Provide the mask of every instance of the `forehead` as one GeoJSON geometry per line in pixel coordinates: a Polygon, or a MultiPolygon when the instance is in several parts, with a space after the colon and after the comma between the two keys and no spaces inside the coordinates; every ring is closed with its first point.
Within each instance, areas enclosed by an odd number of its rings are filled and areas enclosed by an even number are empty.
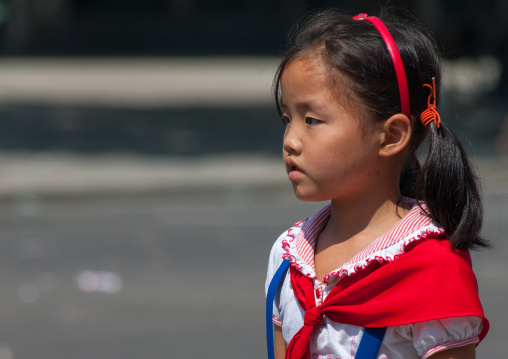
{"type": "Polygon", "coordinates": [[[349,89],[343,88],[344,84],[336,79],[341,77],[338,71],[332,70],[325,63],[319,55],[314,52],[304,54],[292,60],[287,64],[280,77],[280,93],[279,102],[282,108],[286,108],[292,104],[303,110],[309,109],[324,110],[334,107],[339,107],[343,110],[347,109],[349,89]]]}
{"type": "Polygon", "coordinates": [[[307,52],[302,54],[301,54],[293,59],[287,64],[286,69],[292,68],[298,68],[303,71],[320,72],[325,70],[325,64],[318,53],[314,52],[307,52]]]}
{"type": "Polygon", "coordinates": [[[297,99],[313,97],[317,97],[330,94],[330,88],[328,78],[325,67],[320,59],[316,59],[302,56],[289,62],[281,75],[280,82],[280,86],[282,102],[286,102],[289,98],[293,99],[297,99]]]}
{"type": "Polygon", "coordinates": [[[281,86],[288,85],[288,82],[296,82],[300,80],[306,81],[310,79],[321,80],[326,77],[326,71],[325,66],[323,62],[318,56],[312,57],[306,55],[302,55],[290,61],[286,66],[284,70],[281,75],[281,86]]]}

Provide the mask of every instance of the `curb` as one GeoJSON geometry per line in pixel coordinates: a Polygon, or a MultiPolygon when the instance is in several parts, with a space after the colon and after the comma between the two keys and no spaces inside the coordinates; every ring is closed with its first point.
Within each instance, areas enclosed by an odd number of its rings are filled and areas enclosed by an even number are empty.
{"type": "Polygon", "coordinates": [[[284,188],[288,186],[281,160],[275,158],[251,155],[239,156],[210,156],[194,158],[162,158],[131,155],[107,155],[93,156],[62,153],[50,154],[22,154],[0,154],[0,201],[33,197],[49,199],[128,196],[141,195],[247,191],[274,188],[284,188]]]}
{"type": "MultiPolygon", "coordinates": [[[[248,154],[231,156],[211,156],[184,158],[180,157],[146,157],[135,155],[89,155],[62,153],[5,153],[0,155],[0,202],[34,197],[46,199],[87,198],[150,195],[181,195],[195,193],[227,193],[287,189],[289,185],[281,160],[275,157],[248,154]]],[[[472,159],[482,183],[485,196],[508,196],[508,158],[477,158],[472,159]]]]}

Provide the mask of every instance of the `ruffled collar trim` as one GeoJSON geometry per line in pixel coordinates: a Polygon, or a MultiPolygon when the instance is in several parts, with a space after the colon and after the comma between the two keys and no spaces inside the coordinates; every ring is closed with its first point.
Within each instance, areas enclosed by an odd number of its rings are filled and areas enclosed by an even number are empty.
{"type": "MultiPolygon", "coordinates": [[[[427,209],[421,202],[421,208],[416,201],[412,199],[404,199],[412,208],[393,228],[375,240],[365,249],[340,267],[326,275],[323,280],[326,285],[331,285],[344,276],[350,276],[355,273],[366,268],[371,262],[389,262],[404,254],[405,248],[411,243],[425,239],[429,237],[444,234],[444,230],[435,224],[432,220],[422,209],[427,209]]],[[[314,264],[314,250],[317,237],[328,220],[331,212],[331,205],[327,205],[313,216],[302,222],[297,222],[288,232],[286,238],[282,240],[283,259],[290,259],[293,267],[309,278],[317,279],[314,264]]]]}

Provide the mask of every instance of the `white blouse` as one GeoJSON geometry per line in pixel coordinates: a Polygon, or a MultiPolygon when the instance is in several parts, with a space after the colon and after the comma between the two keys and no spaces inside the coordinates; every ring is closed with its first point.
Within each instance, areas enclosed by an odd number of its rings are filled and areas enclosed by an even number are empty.
{"type": "MultiPolygon", "coordinates": [[[[324,208],[314,216],[303,222],[299,222],[279,237],[272,248],[269,260],[265,290],[267,290],[271,280],[283,259],[289,258],[296,269],[313,280],[316,305],[320,305],[338,282],[343,278],[366,268],[370,263],[378,261],[392,261],[402,254],[407,245],[424,237],[429,232],[444,232],[420,208],[413,200],[406,199],[413,207],[392,229],[374,241],[363,251],[339,268],[326,275],[322,284],[317,278],[314,267],[314,246],[318,235],[330,216],[330,205],[324,208]]],[[[378,354],[378,359],[397,359],[424,358],[443,350],[479,342],[479,337],[483,324],[483,318],[468,316],[442,319],[392,327],[388,327],[378,354]]],[[[339,359],[354,358],[363,334],[363,327],[334,322],[325,316],[319,329],[313,332],[310,342],[311,359],[339,359]]],[[[287,345],[303,324],[304,311],[299,305],[290,285],[289,270],[279,288],[273,307],[273,323],[282,326],[282,332],[287,345]]]]}

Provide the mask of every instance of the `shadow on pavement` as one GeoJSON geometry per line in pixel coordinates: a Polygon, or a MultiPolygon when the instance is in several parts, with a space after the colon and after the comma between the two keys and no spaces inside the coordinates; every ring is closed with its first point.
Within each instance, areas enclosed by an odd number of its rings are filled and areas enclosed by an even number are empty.
{"type": "Polygon", "coordinates": [[[192,156],[206,154],[224,154],[248,152],[279,155],[283,132],[283,128],[273,107],[221,108],[210,108],[196,107],[190,108],[144,109],[134,110],[91,108],[32,106],[7,106],[0,109],[1,120],[0,125],[0,150],[17,151],[63,151],[93,153],[116,152],[131,152],[148,155],[163,155],[192,156]]]}
{"type": "MultiPolygon", "coordinates": [[[[0,107],[0,151],[61,151],[100,154],[108,152],[126,152],[146,155],[177,156],[191,156],[220,154],[249,153],[280,155],[283,129],[273,105],[231,108],[215,108],[199,107],[140,109],[61,107],[30,105],[12,105],[0,107]]],[[[499,101],[490,100],[479,103],[458,103],[446,97],[440,108],[441,117],[450,128],[454,129],[463,141],[467,151],[474,155],[491,156],[496,154],[495,141],[508,113],[508,106],[499,101]]]]}

